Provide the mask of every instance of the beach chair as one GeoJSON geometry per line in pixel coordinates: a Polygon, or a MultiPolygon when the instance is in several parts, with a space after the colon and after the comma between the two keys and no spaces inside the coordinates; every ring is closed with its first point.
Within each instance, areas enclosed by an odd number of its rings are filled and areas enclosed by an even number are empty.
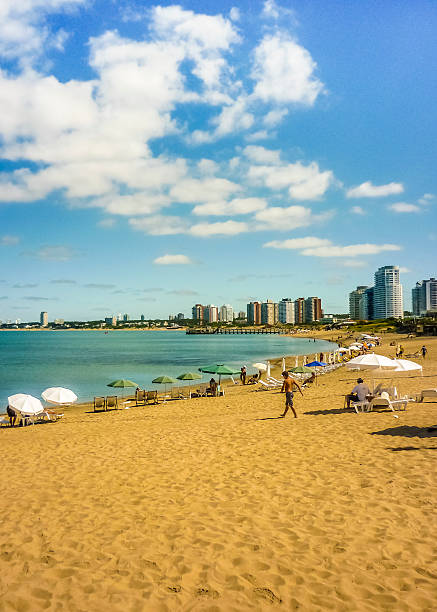
{"type": "Polygon", "coordinates": [[[276,383],[270,383],[260,380],[259,383],[261,386],[254,390],[256,391],[277,389],[281,386],[276,383]]]}
{"type": "Polygon", "coordinates": [[[421,391],[419,395],[417,395],[416,400],[418,402],[422,402],[426,398],[432,399],[433,401],[437,401],[437,388],[431,388],[429,389],[425,389],[421,391]]]}
{"type": "Polygon", "coordinates": [[[0,415],[0,427],[7,426],[11,425],[10,424],[10,420],[8,416],[9,415],[0,415]]]}
{"type": "Polygon", "coordinates": [[[94,412],[97,410],[106,410],[106,404],[105,397],[94,397],[94,412]]]}
{"type": "Polygon", "coordinates": [[[146,403],[148,404],[152,403],[153,404],[158,404],[158,394],[157,390],[153,390],[151,391],[147,391],[146,394],[146,403]]]}
{"type": "Polygon", "coordinates": [[[179,391],[180,395],[180,399],[191,399],[191,388],[188,386],[183,386],[185,387],[181,387],[179,391]]]}
{"type": "Polygon", "coordinates": [[[170,399],[174,400],[179,399],[181,399],[181,395],[180,390],[178,387],[172,387],[171,390],[170,395],[170,399]]]}
{"type": "Polygon", "coordinates": [[[403,398],[399,399],[391,400],[389,394],[384,391],[380,396],[372,399],[368,405],[367,410],[372,411],[374,407],[385,407],[389,408],[394,412],[397,410],[406,410],[407,405],[410,400],[409,398],[403,398]]]}
{"type": "Polygon", "coordinates": [[[145,405],[146,401],[146,391],[144,390],[139,389],[137,390],[136,391],[135,398],[136,406],[143,405],[145,405]]]}
{"type": "Polygon", "coordinates": [[[107,396],[106,399],[106,410],[115,409],[119,408],[118,407],[118,397],[116,396],[107,396]]]}

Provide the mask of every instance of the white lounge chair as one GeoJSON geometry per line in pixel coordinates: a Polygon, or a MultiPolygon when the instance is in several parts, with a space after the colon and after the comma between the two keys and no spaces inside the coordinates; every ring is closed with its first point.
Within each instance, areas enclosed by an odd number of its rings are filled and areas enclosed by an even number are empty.
{"type": "Polygon", "coordinates": [[[255,391],[268,390],[274,389],[278,389],[283,385],[279,385],[276,383],[271,383],[260,380],[259,383],[261,386],[255,391]]]}
{"type": "Polygon", "coordinates": [[[392,400],[387,392],[383,392],[380,397],[373,398],[369,404],[367,410],[370,411],[375,407],[385,407],[390,408],[393,412],[397,410],[406,410],[407,405],[410,400],[409,398],[404,398],[392,400]]]}

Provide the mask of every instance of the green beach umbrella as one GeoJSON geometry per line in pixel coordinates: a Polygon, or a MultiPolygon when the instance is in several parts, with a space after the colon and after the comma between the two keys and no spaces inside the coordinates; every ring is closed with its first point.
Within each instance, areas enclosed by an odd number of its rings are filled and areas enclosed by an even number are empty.
{"type": "Polygon", "coordinates": [[[135,389],[138,385],[134,382],[126,379],[119,379],[107,384],[107,386],[117,388],[122,388],[135,387],[135,389]]]}
{"type": "Polygon", "coordinates": [[[223,364],[211,364],[213,365],[204,366],[199,368],[199,371],[206,373],[217,374],[219,375],[219,383],[220,385],[221,375],[235,375],[240,373],[240,370],[236,370],[230,367],[223,364]]]}
{"type": "Polygon", "coordinates": [[[203,377],[199,374],[195,372],[187,372],[177,376],[178,381],[179,380],[197,380],[202,378],[203,377]]]}
{"type": "Polygon", "coordinates": [[[311,368],[304,366],[299,366],[292,368],[288,371],[295,373],[311,373],[313,372],[311,368]]]}
{"type": "Polygon", "coordinates": [[[152,383],[159,384],[164,384],[165,386],[165,393],[167,390],[167,384],[173,384],[177,382],[177,380],[171,377],[165,375],[157,377],[153,381],[152,379],[152,383]]]}
{"type": "MultiPolygon", "coordinates": [[[[137,388],[138,384],[134,382],[127,379],[118,379],[107,384],[108,387],[119,388],[123,389],[128,388],[137,388]]],[[[122,392],[122,396],[124,397],[123,390],[122,392]]]]}

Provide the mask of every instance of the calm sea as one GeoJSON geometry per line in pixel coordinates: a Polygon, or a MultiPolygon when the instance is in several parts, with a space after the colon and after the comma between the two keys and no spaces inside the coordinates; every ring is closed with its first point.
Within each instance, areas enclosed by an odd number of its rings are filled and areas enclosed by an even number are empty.
{"type": "MultiPolygon", "coordinates": [[[[197,371],[198,367],[213,363],[224,363],[238,368],[246,364],[249,373],[253,372],[252,363],[286,355],[313,354],[320,351],[327,352],[333,345],[327,342],[270,335],[229,335],[191,336],[182,331],[111,331],[107,334],[99,331],[8,331],[0,332],[0,407],[6,404],[8,396],[15,393],[28,393],[38,397],[45,388],[55,386],[67,387],[75,392],[80,400],[85,400],[97,395],[107,395],[111,390],[105,385],[115,379],[127,378],[135,382],[142,388],[160,388],[150,382],[160,375],[176,376],[187,371],[197,371]]],[[[204,374],[204,379],[208,380],[210,376],[204,374]]]]}

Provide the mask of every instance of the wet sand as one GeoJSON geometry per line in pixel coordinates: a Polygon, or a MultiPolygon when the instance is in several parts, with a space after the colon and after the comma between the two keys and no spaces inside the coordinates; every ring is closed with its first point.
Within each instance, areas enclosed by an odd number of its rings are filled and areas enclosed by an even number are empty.
{"type": "MultiPolygon", "coordinates": [[[[266,610],[411,610],[434,611],[437,594],[437,559],[435,510],[437,503],[437,402],[411,403],[405,412],[381,411],[357,415],[343,408],[343,397],[351,388],[358,375],[341,368],[295,398],[299,418],[280,418],[285,396],[275,391],[255,391],[256,387],[227,386],[225,398],[202,398],[94,414],[89,406],[71,407],[60,422],[13,429],[2,428],[0,452],[2,468],[0,546],[0,610],[130,611],[201,610],[215,611],[266,610]]],[[[410,354],[426,343],[429,353],[423,362],[425,374],[395,378],[400,392],[412,394],[424,388],[437,387],[437,338],[406,339],[396,336],[410,354]]],[[[378,352],[394,356],[386,335],[378,352]]]]}

